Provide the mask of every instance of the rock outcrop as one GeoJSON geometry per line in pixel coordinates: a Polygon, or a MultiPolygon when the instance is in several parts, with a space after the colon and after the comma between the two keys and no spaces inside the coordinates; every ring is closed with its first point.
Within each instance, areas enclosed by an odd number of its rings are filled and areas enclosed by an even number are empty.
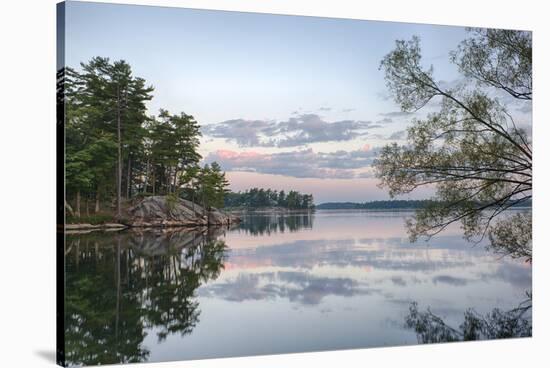
{"type": "Polygon", "coordinates": [[[135,227],[162,227],[185,226],[230,225],[239,221],[239,218],[235,216],[218,209],[205,210],[203,207],[186,200],[178,198],[163,196],[153,196],[145,198],[134,206],[129,208],[127,212],[129,218],[125,221],[128,226],[135,227]]]}

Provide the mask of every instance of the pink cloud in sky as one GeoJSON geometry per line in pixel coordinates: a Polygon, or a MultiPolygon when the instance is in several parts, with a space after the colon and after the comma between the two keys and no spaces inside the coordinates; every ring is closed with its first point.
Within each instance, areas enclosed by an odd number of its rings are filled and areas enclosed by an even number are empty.
{"type": "Polygon", "coordinates": [[[245,171],[301,178],[320,178],[324,179],[335,178],[341,179],[359,177],[367,169],[371,167],[373,160],[378,153],[372,149],[367,150],[361,149],[350,151],[341,150],[332,152],[317,152],[310,148],[293,151],[283,151],[272,153],[260,153],[256,151],[237,151],[226,149],[219,149],[208,154],[205,158],[205,162],[218,162],[226,171],[245,171]]]}
{"type": "Polygon", "coordinates": [[[257,158],[263,155],[259,153],[254,151],[248,151],[238,152],[230,150],[224,149],[220,150],[217,150],[216,153],[220,158],[225,159],[242,159],[257,158]]]}

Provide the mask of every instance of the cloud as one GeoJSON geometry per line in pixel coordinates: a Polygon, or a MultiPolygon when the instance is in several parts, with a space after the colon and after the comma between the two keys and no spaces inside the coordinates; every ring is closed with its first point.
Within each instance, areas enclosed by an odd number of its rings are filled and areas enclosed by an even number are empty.
{"type": "Polygon", "coordinates": [[[406,117],[414,114],[410,112],[397,111],[393,111],[393,112],[384,113],[380,113],[379,115],[391,118],[394,117],[398,118],[401,117],[406,117]]]}
{"type": "Polygon", "coordinates": [[[355,108],[345,108],[341,110],[341,112],[348,113],[348,112],[352,112],[356,110],[355,108]]]}
{"type": "Polygon", "coordinates": [[[319,111],[327,112],[332,110],[332,108],[328,107],[321,107],[320,106],[319,111]]]}
{"type": "Polygon", "coordinates": [[[205,135],[218,138],[224,138],[229,141],[233,141],[242,146],[289,147],[301,146],[311,143],[335,141],[347,141],[358,137],[367,135],[367,130],[381,127],[381,124],[391,122],[391,119],[384,119],[375,123],[370,121],[356,120],[343,120],[332,122],[325,121],[319,115],[310,113],[292,117],[285,121],[253,120],[235,119],[203,126],[202,130],[205,135]]]}
{"type": "Polygon", "coordinates": [[[359,172],[369,168],[378,154],[378,150],[366,145],[361,149],[352,151],[339,151],[327,153],[315,152],[311,149],[267,154],[253,151],[238,152],[230,150],[218,150],[209,154],[204,160],[209,163],[215,161],[228,171],[247,171],[268,174],[284,175],[301,178],[352,178],[359,177],[359,172]]]}
{"type": "Polygon", "coordinates": [[[251,120],[235,119],[233,120],[229,120],[222,123],[204,126],[203,127],[203,132],[213,137],[222,137],[229,138],[229,137],[242,146],[254,146],[260,144],[258,133],[266,129],[270,126],[270,122],[261,120],[251,120]]]}
{"type": "Polygon", "coordinates": [[[375,123],[381,126],[384,124],[394,123],[392,122],[395,121],[391,118],[386,117],[386,118],[380,120],[375,123]]]}

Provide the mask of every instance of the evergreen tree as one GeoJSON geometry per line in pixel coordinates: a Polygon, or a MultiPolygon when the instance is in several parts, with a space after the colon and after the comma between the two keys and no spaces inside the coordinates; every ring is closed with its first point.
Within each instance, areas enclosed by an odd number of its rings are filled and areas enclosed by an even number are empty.
{"type": "Polygon", "coordinates": [[[123,60],[112,62],[108,58],[96,57],[82,64],[79,72],[68,67],[58,72],[59,97],[63,99],[66,112],[66,198],[74,199],[75,215],[80,217],[82,196],[88,209],[88,199],[95,199],[95,213],[100,211],[102,201],[111,201],[116,204],[116,216],[121,217],[121,205],[124,198],[129,199],[139,191],[143,193],[189,195],[194,202],[200,196],[208,206],[222,206],[227,185],[225,175],[218,164],[199,169],[201,156],[198,152],[201,134],[199,125],[193,116],[182,112],[174,115],[162,108],[157,117],[147,115],[146,104],[152,97],[153,87],[148,87],[144,79],[134,76],[130,65],[123,60]]]}
{"type": "Polygon", "coordinates": [[[153,87],[146,87],[144,79],[133,76],[130,65],[123,60],[111,63],[108,58],[95,57],[90,62],[81,64],[83,71],[81,75],[82,81],[82,88],[79,93],[86,111],[89,122],[95,129],[105,133],[113,134],[116,138],[117,151],[116,156],[116,190],[117,216],[121,217],[121,209],[123,174],[123,162],[127,161],[126,198],[129,194],[131,185],[132,154],[140,149],[145,133],[143,126],[147,119],[145,102],[152,98],[153,87]]]}

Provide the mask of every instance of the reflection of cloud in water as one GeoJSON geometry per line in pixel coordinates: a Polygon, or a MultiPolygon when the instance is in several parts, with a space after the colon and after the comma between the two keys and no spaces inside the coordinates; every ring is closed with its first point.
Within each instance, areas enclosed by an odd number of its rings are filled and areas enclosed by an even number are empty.
{"type": "Polygon", "coordinates": [[[238,264],[267,264],[280,267],[297,267],[310,269],[319,265],[328,265],[344,267],[351,266],[364,268],[366,267],[391,270],[432,271],[443,269],[472,266],[481,254],[487,256],[482,247],[475,249],[465,249],[462,239],[449,237],[440,243],[431,243],[430,247],[413,245],[403,242],[401,238],[391,238],[372,244],[377,246],[364,246],[366,242],[363,238],[360,245],[353,239],[325,240],[321,239],[313,240],[301,240],[275,245],[260,247],[253,249],[231,249],[228,263],[231,268],[239,268],[238,264]]]}
{"type": "Polygon", "coordinates": [[[399,276],[394,276],[389,279],[393,282],[392,283],[398,286],[403,286],[403,287],[407,285],[407,283],[403,277],[399,276]]]}
{"type": "MultiPolygon", "coordinates": [[[[327,295],[352,296],[363,290],[358,286],[367,279],[370,284],[393,293],[431,290],[445,290],[460,287],[467,293],[471,284],[475,289],[481,283],[500,283],[524,290],[531,288],[531,268],[515,261],[500,259],[481,245],[473,247],[458,236],[441,236],[428,243],[421,242],[412,244],[403,238],[395,237],[382,239],[348,238],[344,236],[340,239],[302,239],[253,248],[232,248],[226,263],[227,269],[231,273],[226,274],[227,285],[213,286],[216,295],[227,300],[267,299],[281,297],[304,304],[317,304],[327,295]],[[276,272],[278,282],[266,282],[265,271],[276,272]],[[235,279],[237,274],[248,279],[235,279]],[[299,273],[281,273],[295,270],[299,273]]],[[[386,299],[392,299],[399,296],[392,294],[386,299]]]]}
{"type": "Polygon", "coordinates": [[[530,288],[532,284],[531,267],[529,264],[525,263],[526,264],[510,263],[505,263],[499,264],[497,270],[493,273],[483,273],[480,275],[481,279],[485,281],[489,281],[492,279],[497,279],[504,282],[526,290],[530,288]]]}
{"type": "Polygon", "coordinates": [[[524,291],[531,288],[531,268],[515,260],[503,259],[486,250],[485,244],[473,245],[464,241],[460,232],[441,234],[428,242],[409,243],[403,228],[402,214],[361,214],[316,213],[311,229],[299,229],[295,232],[273,232],[269,235],[244,237],[242,232],[229,231],[225,238],[230,249],[225,265],[225,271],[217,281],[201,287],[198,291],[200,296],[242,303],[254,303],[260,308],[270,308],[256,302],[267,302],[273,307],[288,303],[291,310],[308,306],[309,311],[316,307],[320,313],[334,312],[326,315],[327,320],[352,310],[359,315],[364,311],[371,311],[379,307],[379,313],[394,317],[394,321],[401,321],[411,301],[415,301],[454,322],[460,323],[467,308],[474,308],[481,312],[488,312],[496,306],[513,306],[524,291]]]}
{"type": "Polygon", "coordinates": [[[439,283],[443,283],[455,286],[465,286],[469,281],[468,279],[462,278],[446,275],[440,275],[433,278],[432,277],[432,282],[435,284],[439,283]]]}
{"type": "Polygon", "coordinates": [[[379,290],[370,288],[365,284],[349,278],[341,277],[326,277],[313,275],[307,272],[289,271],[282,271],[274,273],[270,272],[257,274],[241,273],[235,278],[222,283],[218,283],[207,286],[199,290],[200,296],[208,296],[221,298],[230,301],[260,300],[264,299],[271,300],[277,298],[285,298],[292,302],[299,303],[303,305],[318,305],[325,296],[334,296],[349,297],[357,295],[367,295],[379,290]]]}

